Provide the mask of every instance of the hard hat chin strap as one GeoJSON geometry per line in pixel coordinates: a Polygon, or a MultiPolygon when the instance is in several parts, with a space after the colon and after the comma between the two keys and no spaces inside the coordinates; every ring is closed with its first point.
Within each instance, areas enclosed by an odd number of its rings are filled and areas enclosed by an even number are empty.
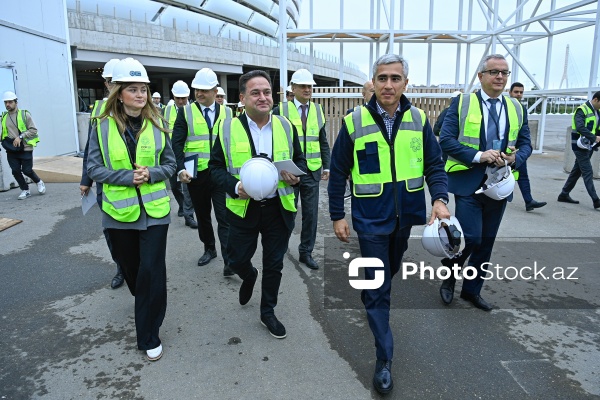
{"type": "Polygon", "coordinates": [[[273,161],[266,153],[260,153],[256,155],[251,158],[262,158],[266,159],[270,162],[274,162],[273,161]]]}
{"type": "Polygon", "coordinates": [[[443,222],[440,226],[445,231],[448,242],[448,249],[453,253],[458,253],[461,243],[461,238],[462,232],[457,229],[455,225],[449,225],[443,222]]]}

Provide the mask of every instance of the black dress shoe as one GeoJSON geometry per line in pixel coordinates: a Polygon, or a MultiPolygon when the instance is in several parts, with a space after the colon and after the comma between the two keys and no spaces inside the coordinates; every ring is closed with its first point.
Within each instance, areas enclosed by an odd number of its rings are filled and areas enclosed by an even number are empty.
{"type": "Polygon", "coordinates": [[[124,275],[120,272],[118,272],[113,278],[111,282],[111,287],[112,289],[116,289],[123,285],[124,281],[124,275]]]}
{"type": "Polygon", "coordinates": [[[185,225],[190,227],[192,229],[198,229],[198,225],[196,221],[191,217],[185,217],[185,225]]]}
{"type": "Polygon", "coordinates": [[[540,208],[545,206],[546,204],[547,206],[547,202],[538,202],[534,200],[530,201],[532,202],[526,203],[526,211],[531,211],[536,208],[540,208]]]}
{"type": "Polygon", "coordinates": [[[223,276],[226,277],[230,277],[235,275],[235,274],[230,268],[228,265],[225,265],[223,271],[223,276]]]}
{"type": "Polygon", "coordinates": [[[178,211],[177,215],[179,216],[177,217],[183,217],[184,215],[183,209],[181,208],[179,208],[178,211]]]}
{"type": "Polygon", "coordinates": [[[309,268],[314,270],[319,269],[319,266],[310,254],[304,254],[300,255],[299,260],[302,264],[303,263],[309,268]]]}
{"type": "Polygon", "coordinates": [[[595,209],[596,209],[600,208],[600,199],[597,199],[593,201],[593,205],[595,209]]]}
{"type": "Polygon", "coordinates": [[[562,195],[562,194],[558,196],[557,200],[558,202],[562,202],[574,204],[579,204],[579,201],[572,199],[569,194],[565,195],[562,195]]]}
{"type": "Polygon", "coordinates": [[[248,303],[252,296],[254,286],[256,282],[258,274],[258,270],[253,267],[254,272],[254,276],[244,279],[240,287],[239,294],[239,302],[242,306],[248,303]]]}
{"type": "Polygon", "coordinates": [[[217,254],[215,249],[207,249],[198,261],[198,266],[203,266],[209,263],[212,259],[216,258],[217,254]]]}
{"type": "Polygon", "coordinates": [[[461,298],[470,302],[476,307],[485,311],[491,311],[493,308],[490,304],[485,301],[480,295],[475,295],[464,293],[461,292],[460,298],[461,296],[461,298]]]}
{"type": "Polygon", "coordinates": [[[279,339],[282,339],[286,337],[286,330],[283,324],[279,321],[275,315],[261,315],[261,324],[267,328],[272,336],[279,339]]]}
{"type": "Polygon", "coordinates": [[[443,280],[442,284],[440,288],[440,295],[442,299],[443,302],[447,305],[448,305],[452,302],[454,293],[456,279],[454,277],[450,277],[444,280],[443,280]]]}
{"type": "Polygon", "coordinates": [[[377,391],[381,394],[386,394],[392,391],[393,387],[393,382],[391,374],[391,366],[392,362],[391,360],[385,361],[381,360],[377,360],[376,363],[375,372],[373,378],[373,385],[377,391]]]}

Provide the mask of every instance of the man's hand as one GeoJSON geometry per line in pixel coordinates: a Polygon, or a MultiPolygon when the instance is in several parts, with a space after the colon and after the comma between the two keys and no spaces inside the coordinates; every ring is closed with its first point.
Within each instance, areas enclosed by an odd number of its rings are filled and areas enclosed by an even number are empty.
{"type": "Polygon", "coordinates": [[[81,196],[87,196],[90,190],[90,186],[80,185],[80,192],[81,196]]]}
{"type": "Polygon", "coordinates": [[[497,162],[496,165],[500,166],[504,166],[504,160],[505,160],[507,164],[511,164],[515,162],[516,158],[516,152],[519,150],[512,146],[508,146],[511,151],[511,153],[510,154],[504,153],[500,154],[502,155],[502,159],[497,162]]]}
{"type": "Polygon", "coordinates": [[[240,180],[240,183],[238,187],[238,194],[239,198],[245,200],[245,199],[249,199],[250,197],[245,191],[243,187],[243,184],[240,180]]]}
{"type": "Polygon", "coordinates": [[[480,163],[491,163],[489,164],[496,163],[500,159],[501,161],[501,156],[499,151],[490,149],[491,150],[487,150],[481,154],[480,161],[480,163]]]}
{"type": "Polygon", "coordinates": [[[345,219],[340,219],[342,220],[333,221],[333,226],[334,232],[336,236],[340,241],[344,242],[349,243],[349,239],[348,239],[350,235],[349,227],[345,219]]]}
{"type": "Polygon", "coordinates": [[[297,177],[291,173],[287,172],[289,171],[282,170],[280,174],[282,179],[289,185],[294,185],[298,183],[299,183],[300,179],[301,178],[297,177]]]}
{"type": "Polygon", "coordinates": [[[430,225],[434,222],[436,218],[441,219],[449,219],[451,215],[447,207],[442,201],[438,200],[436,200],[433,204],[432,210],[431,217],[428,223],[428,225],[430,225]]]}
{"type": "Polygon", "coordinates": [[[191,182],[192,177],[186,170],[182,170],[179,175],[178,177],[179,177],[180,182],[185,183],[187,183],[186,184],[191,182]]]}
{"type": "Polygon", "coordinates": [[[13,141],[13,146],[18,147],[21,145],[21,141],[22,141],[20,137],[16,137],[13,141]]]}
{"type": "Polygon", "coordinates": [[[138,188],[143,184],[147,182],[148,182],[150,177],[148,168],[144,166],[141,166],[134,162],[134,166],[137,168],[133,171],[134,173],[133,184],[138,188]]]}
{"type": "Polygon", "coordinates": [[[323,171],[321,176],[321,180],[327,181],[329,178],[329,173],[330,175],[329,171],[323,171]]]}

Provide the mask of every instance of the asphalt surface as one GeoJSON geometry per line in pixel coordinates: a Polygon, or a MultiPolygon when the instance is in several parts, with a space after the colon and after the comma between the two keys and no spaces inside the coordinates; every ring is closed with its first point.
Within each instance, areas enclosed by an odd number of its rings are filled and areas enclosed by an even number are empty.
{"type": "MultiPolygon", "coordinates": [[[[0,193],[0,216],[24,221],[0,233],[0,399],[360,399],[381,398],[370,385],[375,362],[373,339],[356,291],[348,288],[341,252],[355,249],[343,246],[334,239],[327,212],[326,185],[322,184],[319,230],[314,256],[324,268],[313,272],[297,262],[300,216],[285,261],[277,314],[288,330],[288,337],[280,341],[270,336],[259,320],[259,285],[248,305],[240,306],[237,301],[240,279],[221,277],[222,260],[220,256],[205,267],[195,265],[203,250],[195,231],[173,212],[168,241],[168,309],[161,333],[165,354],[160,361],[150,364],[136,347],[132,298],[125,286],[113,291],[109,286],[114,270],[100,227],[100,212],[95,206],[86,217],[82,216],[77,184],[47,184],[47,195],[39,196],[33,186],[31,199],[17,201],[18,189],[0,193]]],[[[597,260],[599,211],[594,210],[581,180],[571,195],[582,202],[578,205],[559,203],[555,200],[567,176],[562,170],[563,156],[559,136],[547,142],[548,153],[532,156],[528,163],[535,200],[549,202],[546,207],[527,213],[517,188],[514,201],[508,205],[491,261],[502,266],[545,266],[550,279],[493,279],[486,283],[481,295],[497,308],[486,314],[457,297],[449,308],[440,303],[438,280],[396,277],[393,284],[391,322],[395,340],[393,371],[395,387],[388,399],[600,399],[600,264],[597,260]],[[553,279],[551,272],[561,267],[566,272],[563,279],[553,279]]],[[[418,240],[423,228],[415,227],[404,261],[439,266],[439,261],[426,254],[418,240]]],[[[260,248],[253,261],[260,268],[260,248]]]]}

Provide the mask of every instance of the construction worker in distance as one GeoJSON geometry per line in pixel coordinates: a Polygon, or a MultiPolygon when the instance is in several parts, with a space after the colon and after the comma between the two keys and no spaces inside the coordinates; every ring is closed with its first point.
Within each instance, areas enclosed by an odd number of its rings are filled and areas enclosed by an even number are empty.
{"type": "Polygon", "coordinates": [[[222,87],[217,87],[217,93],[216,98],[215,100],[217,104],[221,105],[225,105],[226,103],[226,94],[222,87]]]}
{"type": "Polygon", "coordinates": [[[208,167],[211,149],[216,139],[213,129],[222,119],[232,119],[232,111],[227,107],[216,103],[218,81],[215,72],[208,68],[203,68],[196,73],[191,85],[195,90],[196,101],[183,107],[183,112],[179,112],[175,121],[172,137],[173,147],[177,161],[177,173],[180,181],[187,184],[199,226],[198,230],[200,240],[204,245],[204,253],[197,262],[199,266],[207,265],[217,255],[211,215],[212,206],[214,206],[218,227],[218,234],[224,263],[223,276],[233,276],[233,272],[229,269],[226,249],[229,223],[226,219],[225,191],[212,181],[208,167]],[[187,171],[185,165],[185,159],[192,160],[197,156],[197,166],[196,171],[187,171]]]}
{"type": "MultiPolygon", "coordinates": [[[[177,180],[176,172],[169,180],[172,192],[178,205],[178,217],[184,217],[185,225],[193,229],[197,229],[198,225],[194,218],[194,211],[191,198],[187,189],[187,185],[177,180]]],[[[172,132],[177,115],[188,103],[190,92],[188,85],[183,81],[179,80],[173,84],[171,91],[175,99],[168,103],[163,110],[163,115],[168,124],[169,129],[172,132]]]]}
{"type": "Polygon", "coordinates": [[[244,103],[240,102],[238,102],[236,112],[236,116],[238,117],[244,113],[244,109],[245,109],[244,103]]]}
{"type": "Polygon", "coordinates": [[[160,93],[156,92],[154,92],[152,96],[152,101],[156,107],[160,110],[161,110],[165,107],[164,106],[161,102],[161,97],[160,93]]]}
{"type": "Polygon", "coordinates": [[[11,169],[13,176],[19,185],[21,193],[18,197],[19,200],[23,200],[31,196],[28,185],[23,176],[24,174],[36,183],[39,195],[43,195],[47,191],[44,183],[33,170],[33,151],[39,141],[38,131],[28,110],[19,110],[17,97],[15,93],[7,90],[3,95],[4,104],[7,111],[2,113],[1,120],[2,129],[1,133],[2,145],[5,149],[7,154],[7,160],[11,169]]]}
{"type": "Polygon", "coordinates": [[[330,150],[325,129],[326,122],[322,107],[311,101],[314,82],[312,73],[305,69],[299,69],[291,77],[291,88],[294,94],[294,100],[281,103],[273,111],[273,115],[282,115],[289,119],[297,129],[301,146],[307,161],[308,174],[301,176],[300,186],[294,187],[296,206],[300,195],[301,200],[302,216],[301,240],[298,248],[299,252],[299,261],[311,269],[318,269],[319,266],[312,256],[316,238],[319,209],[319,185],[321,180],[329,180],[330,150]]]}
{"type": "Polygon", "coordinates": [[[286,89],[286,99],[289,103],[290,102],[294,100],[294,93],[293,93],[291,85],[288,85],[286,89]]]}
{"type": "MultiPolygon", "coordinates": [[[[366,104],[368,103],[375,92],[374,86],[372,80],[369,80],[364,83],[362,88],[361,90],[361,94],[363,98],[363,105],[366,104]]],[[[362,105],[358,105],[353,108],[351,108],[347,110],[346,115],[350,114],[353,111],[359,109],[362,105]]]]}
{"type": "MultiPolygon", "coordinates": [[[[86,144],[83,156],[82,170],[82,174],[80,182],[80,192],[81,196],[87,196],[94,181],[87,175],[87,164],[89,149],[89,135],[93,132],[92,127],[92,118],[98,117],[104,110],[107,97],[100,100],[96,100],[91,115],[88,133],[88,140],[86,144]]],[[[114,256],[112,256],[112,247],[108,233],[106,228],[103,228],[103,232],[107,245],[112,257],[116,264],[116,273],[111,282],[111,288],[116,289],[120,287],[124,284],[124,277],[121,267],[114,256]]],[[[114,85],[112,82],[112,74],[114,65],[120,61],[119,59],[110,59],[104,66],[102,74],[102,78],[104,78],[104,84],[107,96],[114,85]]],[[[101,209],[102,206],[102,183],[96,182],[96,199],[101,209]]]]}

